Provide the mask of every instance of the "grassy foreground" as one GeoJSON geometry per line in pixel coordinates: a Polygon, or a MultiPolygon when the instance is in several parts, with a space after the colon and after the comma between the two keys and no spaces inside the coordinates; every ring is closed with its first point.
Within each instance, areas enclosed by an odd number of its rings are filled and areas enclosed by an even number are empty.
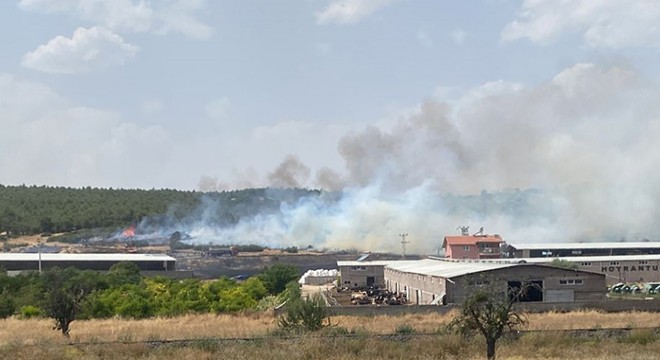
{"type": "MultiPolygon", "coordinates": [[[[377,334],[393,334],[400,326],[409,325],[418,333],[434,333],[450,320],[452,315],[427,314],[423,315],[356,317],[341,316],[330,319],[337,326],[325,329],[322,333],[287,339],[268,336],[276,327],[275,316],[267,314],[247,314],[243,315],[192,315],[166,319],[132,320],[109,319],[105,320],[75,321],[72,325],[71,339],[67,340],[52,328],[52,323],[49,319],[21,320],[12,318],[0,321],[0,359],[160,359],[167,358],[190,359],[345,359],[475,359],[484,357],[484,346],[480,338],[468,340],[452,335],[437,334],[414,336],[373,337],[377,334]],[[174,339],[198,339],[184,346],[156,345],[139,341],[168,340],[174,339]],[[258,338],[252,341],[216,342],[217,338],[258,338]],[[355,335],[340,336],[347,331],[355,335]]],[[[498,345],[498,359],[620,359],[624,358],[657,359],[660,352],[660,337],[645,329],[640,329],[619,337],[576,337],[551,330],[633,327],[640,328],[660,326],[660,314],[639,312],[608,314],[591,311],[582,312],[529,314],[529,330],[547,330],[547,332],[526,333],[517,341],[502,340],[498,345]]]]}

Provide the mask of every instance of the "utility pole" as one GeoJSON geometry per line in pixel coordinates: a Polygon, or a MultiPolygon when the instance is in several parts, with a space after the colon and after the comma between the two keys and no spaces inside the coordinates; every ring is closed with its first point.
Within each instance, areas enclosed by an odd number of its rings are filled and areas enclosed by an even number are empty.
{"type": "Polygon", "coordinates": [[[42,266],[41,253],[41,249],[42,243],[40,240],[38,243],[38,266],[39,274],[43,273],[42,272],[42,266]]]}
{"type": "Polygon", "coordinates": [[[405,260],[405,254],[406,244],[410,242],[406,240],[406,238],[408,235],[408,233],[403,233],[398,235],[402,238],[401,245],[402,243],[402,256],[405,260]]]}

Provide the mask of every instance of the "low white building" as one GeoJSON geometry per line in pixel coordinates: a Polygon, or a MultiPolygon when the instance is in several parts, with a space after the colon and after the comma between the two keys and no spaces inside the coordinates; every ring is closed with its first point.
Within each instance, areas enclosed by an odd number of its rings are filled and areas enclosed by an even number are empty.
{"type": "Polygon", "coordinates": [[[45,269],[56,267],[62,268],[71,267],[75,267],[82,270],[90,270],[107,271],[114,265],[121,262],[130,262],[136,264],[141,271],[174,271],[176,266],[176,259],[165,254],[136,254],[114,253],[4,253],[0,253],[0,266],[8,271],[23,271],[45,269]]]}

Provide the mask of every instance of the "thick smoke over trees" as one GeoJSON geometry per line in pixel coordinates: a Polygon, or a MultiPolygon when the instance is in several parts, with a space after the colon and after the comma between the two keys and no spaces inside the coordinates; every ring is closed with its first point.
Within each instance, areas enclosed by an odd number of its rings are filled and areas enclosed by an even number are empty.
{"type": "Polygon", "coordinates": [[[310,175],[310,169],[305,165],[296,157],[292,155],[288,155],[284,161],[268,176],[270,186],[284,188],[294,188],[301,187],[308,179],[310,175]]]}
{"type": "MultiPolygon", "coordinates": [[[[252,233],[274,234],[286,243],[314,243],[332,247],[359,247],[376,250],[399,250],[396,233],[410,232],[411,249],[426,253],[436,248],[443,235],[454,232],[458,225],[484,226],[487,232],[498,232],[508,241],[598,241],[657,239],[660,227],[655,220],[660,213],[657,203],[660,198],[660,170],[657,166],[660,143],[656,141],[660,132],[658,91],[632,70],[619,67],[601,67],[590,64],[579,64],[560,72],[549,81],[533,87],[499,81],[479,86],[456,97],[438,97],[425,101],[412,116],[403,117],[389,128],[370,126],[348,134],[338,143],[338,151],[344,161],[345,169],[319,169],[316,174],[316,186],[343,192],[341,198],[330,205],[311,200],[285,207],[280,218],[255,218],[232,229],[236,237],[252,233]],[[463,202],[480,197],[481,205],[463,202]]],[[[270,175],[281,186],[304,186],[308,168],[294,158],[289,158],[270,175]]]]}

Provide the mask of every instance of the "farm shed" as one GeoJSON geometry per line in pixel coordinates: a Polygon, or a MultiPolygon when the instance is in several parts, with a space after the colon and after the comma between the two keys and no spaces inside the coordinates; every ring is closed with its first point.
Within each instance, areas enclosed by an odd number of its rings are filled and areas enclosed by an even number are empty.
{"type": "Polygon", "coordinates": [[[337,265],[339,269],[340,277],[340,282],[339,286],[351,288],[366,287],[384,287],[385,283],[384,278],[384,266],[394,261],[338,261],[337,265]]]}
{"type": "Polygon", "coordinates": [[[90,270],[105,271],[109,270],[112,265],[122,262],[131,262],[137,265],[141,271],[175,271],[176,259],[164,254],[134,254],[112,253],[40,253],[0,253],[0,266],[8,271],[20,271],[39,270],[39,264],[41,261],[41,269],[45,270],[49,268],[56,267],[64,268],[69,267],[75,267],[82,270],[90,270]]]}
{"type": "Polygon", "coordinates": [[[604,300],[606,289],[605,275],[586,271],[564,269],[547,265],[505,262],[459,261],[424,259],[426,260],[391,262],[384,268],[384,277],[388,290],[405,294],[409,302],[415,304],[437,304],[460,303],[478,286],[488,285],[505,293],[507,289],[519,287],[524,283],[530,283],[534,285],[521,300],[525,302],[566,302],[604,300]]]}

